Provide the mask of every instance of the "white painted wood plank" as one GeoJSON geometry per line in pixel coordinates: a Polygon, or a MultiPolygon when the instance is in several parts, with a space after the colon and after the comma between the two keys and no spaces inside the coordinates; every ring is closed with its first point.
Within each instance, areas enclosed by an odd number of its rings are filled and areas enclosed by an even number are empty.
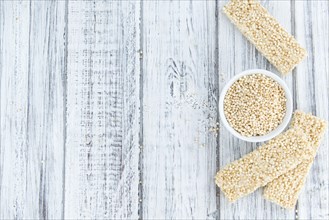
{"type": "Polygon", "coordinates": [[[1,26],[1,68],[1,119],[1,142],[0,146],[1,148],[0,173],[1,177],[0,210],[0,219],[24,218],[27,209],[32,207],[26,207],[27,193],[27,152],[28,148],[27,137],[28,133],[27,128],[28,124],[27,120],[28,108],[28,71],[29,61],[28,57],[29,53],[29,20],[30,11],[29,2],[23,2],[20,4],[14,4],[7,2],[0,2],[1,14],[1,26]]]}
{"type": "Polygon", "coordinates": [[[23,2],[1,2],[1,33],[1,115],[0,186],[1,190],[0,197],[1,204],[0,209],[0,219],[25,218],[33,219],[44,218],[62,218],[63,170],[63,157],[64,123],[63,110],[64,98],[63,81],[65,65],[65,40],[63,36],[65,29],[65,2],[23,2]]]}
{"type": "Polygon", "coordinates": [[[67,130],[65,177],[65,218],[121,219],[125,218],[134,219],[138,217],[139,157],[139,134],[140,122],[139,79],[140,75],[139,58],[139,36],[140,2],[133,1],[109,1],[79,2],[69,1],[68,6],[68,67],[67,130]]]}
{"type": "MultiPolygon", "coordinates": [[[[266,69],[279,74],[277,70],[273,67],[237,29],[222,12],[223,7],[228,1],[219,1],[218,8],[219,14],[218,18],[219,22],[219,54],[218,58],[219,72],[219,86],[221,90],[227,81],[235,75],[242,71],[249,69],[257,69],[255,68],[266,69]]],[[[241,199],[234,203],[229,203],[221,191],[219,194],[220,198],[219,207],[220,219],[294,219],[294,211],[289,211],[281,209],[280,207],[265,200],[262,195],[262,189],[258,189],[256,192],[241,199]]],[[[257,144],[249,143],[240,140],[232,136],[221,123],[220,127],[219,146],[219,163],[220,167],[240,158],[258,147],[261,143],[257,144]]],[[[290,1],[261,1],[262,5],[280,22],[287,31],[291,32],[291,24],[290,1]]],[[[292,91],[293,89],[292,76],[291,74],[283,78],[292,91]]]]}
{"type": "Polygon", "coordinates": [[[64,127],[65,89],[64,84],[66,79],[65,72],[65,1],[56,2],[44,1],[31,1],[29,56],[29,67],[28,98],[29,102],[28,109],[28,132],[27,169],[28,175],[27,188],[30,189],[27,195],[27,205],[34,208],[31,210],[27,210],[25,217],[31,216],[45,219],[63,218],[63,173],[64,151],[64,127]]]}
{"type": "MultiPolygon", "coordinates": [[[[297,68],[296,79],[297,108],[307,112],[310,112],[328,121],[329,75],[329,46],[328,42],[329,30],[329,1],[296,1],[295,6],[296,34],[299,41],[303,42],[308,52],[307,62],[305,62],[297,68]]],[[[326,135],[318,151],[317,155],[306,182],[306,184],[299,197],[298,204],[298,214],[300,219],[329,219],[329,166],[328,129],[326,135]]]]}
{"type": "Polygon", "coordinates": [[[143,140],[143,180],[142,217],[146,219],[203,219],[216,217],[216,197],[214,179],[216,168],[216,134],[209,129],[216,126],[217,118],[217,100],[218,92],[215,87],[217,78],[215,68],[216,34],[215,1],[144,1],[143,6],[143,140]]]}

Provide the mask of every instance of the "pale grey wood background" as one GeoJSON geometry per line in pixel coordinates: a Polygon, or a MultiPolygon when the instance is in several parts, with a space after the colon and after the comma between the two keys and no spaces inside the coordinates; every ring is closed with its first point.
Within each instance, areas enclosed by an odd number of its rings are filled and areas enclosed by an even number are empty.
{"type": "MultiPolygon", "coordinates": [[[[328,132],[325,137],[295,210],[285,210],[263,199],[259,190],[234,204],[229,204],[214,183],[214,175],[220,167],[255,149],[259,144],[251,144],[233,138],[220,124],[217,104],[219,92],[227,80],[240,71],[251,68],[263,68],[277,73],[276,69],[266,61],[226,18],[221,10],[226,1],[150,1],[128,0],[118,1],[0,1],[0,219],[59,219],[63,218],[158,219],[329,219],[329,164],[328,132]]],[[[291,74],[283,78],[291,89],[294,99],[294,108],[310,112],[328,120],[329,50],[328,37],[329,1],[281,1],[267,0],[261,2],[301,44],[306,47],[309,55],[291,74]]]]}

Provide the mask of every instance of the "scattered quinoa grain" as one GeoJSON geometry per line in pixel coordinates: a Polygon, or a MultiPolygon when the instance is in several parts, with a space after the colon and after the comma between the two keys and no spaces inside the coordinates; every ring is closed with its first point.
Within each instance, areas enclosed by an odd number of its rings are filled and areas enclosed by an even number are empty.
{"type": "Polygon", "coordinates": [[[231,0],[223,9],[225,13],[228,17],[244,35],[282,74],[287,74],[299,63],[306,57],[306,50],[300,46],[293,36],[288,33],[278,22],[274,17],[270,15],[266,9],[258,2],[254,0],[231,0]]]}
{"type": "Polygon", "coordinates": [[[305,159],[305,155],[309,154],[311,150],[306,136],[302,130],[298,128],[296,129],[293,128],[278,136],[262,146],[238,160],[233,162],[226,166],[217,173],[215,179],[216,184],[221,188],[227,198],[232,202],[254,191],[258,188],[265,185],[269,182],[281,175],[294,168],[305,159]]]}
{"type": "Polygon", "coordinates": [[[286,101],[285,92],[279,83],[269,77],[258,73],[247,75],[240,78],[234,82],[227,92],[224,99],[224,113],[227,120],[232,127],[240,134],[247,137],[264,135],[270,132],[280,125],[286,113],[286,101]]]}
{"type": "Polygon", "coordinates": [[[304,185],[305,181],[313,162],[317,150],[324,135],[327,125],[327,123],[323,120],[310,114],[307,114],[300,111],[296,111],[292,120],[291,126],[289,127],[302,129],[305,134],[306,134],[311,147],[311,151],[303,161],[295,168],[280,176],[274,180],[267,184],[264,190],[264,197],[268,200],[278,204],[284,208],[293,209],[295,206],[298,199],[299,194],[304,185]]]}

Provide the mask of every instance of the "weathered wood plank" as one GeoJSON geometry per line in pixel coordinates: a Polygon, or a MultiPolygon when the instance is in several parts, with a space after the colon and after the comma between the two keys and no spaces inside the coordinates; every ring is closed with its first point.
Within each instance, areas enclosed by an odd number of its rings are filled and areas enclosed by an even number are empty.
{"type": "MultiPolygon", "coordinates": [[[[219,67],[219,85],[220,90],[230,78],[242,71],[249,69],[266,69],[274,72],[280,75],[276,69],[257,51],[253,45],[249,43],[229,20],[222,11],[223,6],[228,2],[220,0],[218,5],[219,17],[219,59],[218,63],[219,67]]],[[[267,201],[262,196],[262,188],[254,193],[237,201],[236,203],[229,203],[221,191],[219,194],[220,200],[218,208],[220,213],[220,219],[294,219],[294,211],[287,211],[282,209],[278,206],[267,201]]],[[[219,146],[219,165],[221,167],[239,158],[257,148],[261,143],[257,144],[249,143],[239,140],[231,135],[221,123],[220,127],[219,146]]],[[[262,5],[286,28],[291,33],[291,24],[290,1],[261,1],[262,5]]],[[[291,74],[283,78],[292,91],[293,89],[292,76],[291,74]]]]}
{"type": "Polygon", "coordinates": [[[216,127],[217,117],[217,102],[218,92],[215,87],[217,78],[215,69],[216,43],[215,1],[144,1],[143,6],[143,140],[143,184],[142,213],[144,219],[203,219],[216,217],[216,203],[214,177],[216,170],[216,134],[209,129],[216,127]]]}
{"type": "Polygon", "coordinates": [[[65,174],[65,218],[121,219],[126,218],[130,219],[138,217],[139,155],[139,125],[140,121],[139,80],[140,75],[139,60],[139,36],[140,2],[133,1],[111,1],[77,2],[69,1],[68,6],[68,68],[67,121],[67,132],[65,174]]]}
{"type": "MultiPolygon", "coordinates": [[[[329,30],[329,1],[296,1],[295,7],[296,35],[299,41],[305,45],[308,52],[307,61],[298,66],[296,76],[297,108],[307,112],[311,112],[316,115],[327,120],[329,117],[328,106],[329,90],[328,92],[329,68],[329,46],[328,42],[329,30]]],[[[329,219],[329,164],[328,131],[318,151],[317,155],[306,182],[306,184],[299,197],[298,204],[298,215],[300,219],[329,219]]]]}
{"type": "Polygon", "coordinates": [[[62,218],[63,167],[64,119],[63,115],[64,97],[64,90],[63,86],[65,63],[65,40],[63,36],[65,29],[65,2],[54,2],[44,1],[38,2],[1,2],[0,36],[1,42],[1,108],[0,181],[0,219],[27,218],[31,219],[46,218],[62,218]]]}
{"type": "Polygon", "coordinates": [[[61,1],[57,2],[45,1],[31,1],[31,8],[29,56],[29,89],[28,98],[29,102],[28,111],[28,142],[29,146],[28,153],[28,187],[33,191],[28,193],[27,203],[33,207],[38,207],[39,211],[25,216],[37,216],[43,219],[48,219],[61,218],[63,213],[63,187],[64,137],[64,131],[65,85],[66,75],[65,70],[66,66],[65,53],[65,2],[61,1]]]}
{"type": "Polygon", "coordinates": [[[1,209],[0,218],[23,218],[28,208],[25,204],[26,200],[28,179],[26,170],[27,166],[27,155],[28,145],[27,141],[28,131],[27,127],[28,125],[27,119],[28,111],[28,71],[29,61],[28,57],[29,53],[29,33],[30,11],[29,2],[22,2],[22,4],[11,4],[8,2],[1,2],[1,21],[1,81],[1,146],[1,169],[1,194],[0,205],[1,209]]]}

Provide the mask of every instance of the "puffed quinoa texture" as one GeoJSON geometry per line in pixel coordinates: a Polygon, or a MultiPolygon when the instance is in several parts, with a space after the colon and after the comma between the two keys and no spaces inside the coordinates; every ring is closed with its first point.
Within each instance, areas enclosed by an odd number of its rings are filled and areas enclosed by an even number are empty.
{"type": "Polygon", "coordinates": [[[304,185],[306,179],[313,162],[316,155],[317,150],[324,135],[327,125],[325,121],[317,117],[296,110],[290,127],[295,128],[300,128],[307,135],[312,151],[305,160],[295,168],[280,176],[274,180],[267,184],[264,190],[264,197],[268,200],[273,202],[285,208],[292,209],[295,207],[299,194],[304,185]]]}
{"type": "Polygon", "coordinates": [[[254,151],[235,161],[222,168],[215,176],[215,182],[221,189],[230,202],[233,202],[242,197],[254,191],[258,188],[265,185],[269,182],[281,175],[294,168],[304,160],[306,155],[311,153],[311,151],[307,137],[301,129],[297,128],[298,129],[293,128],[278,136],[254,151]]]}
{"type": "Polygon", "coordinates": [[[270,15],[266,9],[258,2],[254,0],[231,0],[223,9],[225,13],[228,17],[249,41],[254,44],[257,49],[284,75],[288,73],[306,57],[306,50],[300,46],[298,42],[282,27],[274,17],[270,15]]]}
{"type": "Polygon", "coordinates": [[[236,81],[234,82],[227,92],[224,99],[224,110],[225,116],[232,128],[242,135],[247,137],[264,135],[274,130],[277,126],[281,124],[286,112],[286,102],[285,91],[278,82],[263,74],[256,73],[241,77],[236,81]]]}

